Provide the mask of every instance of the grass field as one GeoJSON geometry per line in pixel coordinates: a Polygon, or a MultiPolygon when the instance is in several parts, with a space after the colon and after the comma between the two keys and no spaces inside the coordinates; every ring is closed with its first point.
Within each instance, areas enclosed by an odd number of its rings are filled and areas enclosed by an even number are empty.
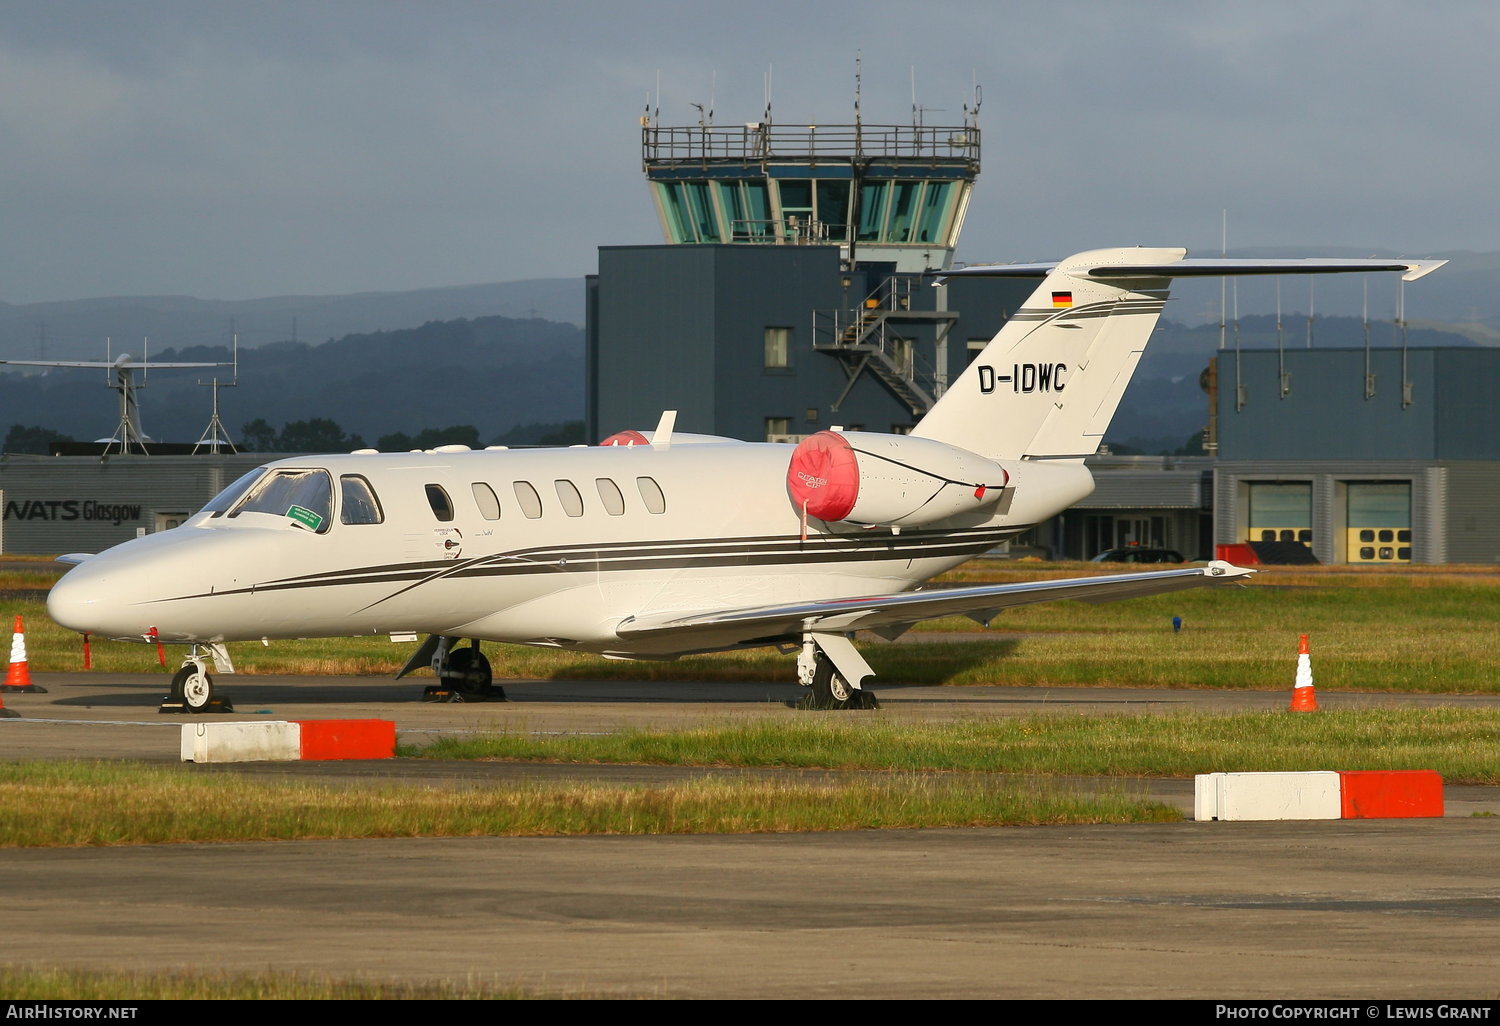
{"type": "MultiPolygon", "coordinates": [[[[1500,573],[1488,567],[1345,568],[1267,568],[1244,588],[1196,591],[1108,604],[1050,603],[1010,611],[995,619],[985,639],[956,645],[933,636],[957,632],[982,637],[985,629],[965,617],[922,624],[896,644],[869,638],[864,650],[881,683],[1134,686],[1145,687],[1279,688],[1291,685],[1299,634],[1310,635],[1318,688],[1441,693],[1494,693],[1500,690],[1500,664],[1492,659],[1493,640],[1500,635],[1500,573]],[[1172,631],[1173,616],[1183,619],[1182,631],[1172,631]]],[[[498,679],[793,680],[794,661],[769,649],[661,662],[624,663],[544,649],[489,645],[487,651],[498,679]]],[[[249,673],[391,674],[413,649],[381,637],[242,644],[231,648],[239,671],[249,673]]],[[[57,572],[52,564],[38,561],[37,569],[0,574],[0,625],[19,612],[25,617],[30,667],[37,671],[81,669],[82,639],[51,624],[45,615],[44,594],[57,572]]],[[[978,560],[943,577],[945,583],[965,583],[1082,576],[1133,568],[978,560]]],[[[93,664],[102,671],[148,672],[158,668],[154,651],[145,645],[93,641],[93,664]]],[[[181,652],[169,649],[168,660],[175,667],[181,652]]]]}
{"type": "Polygon", "coordinates": [[[935,726],[824,719],[725,725],[670,731],[637,730],[605,734],[563,735],[520,732],[444,738],[414,753],[423,757],[757,767],[787,767],[892,772],[998,773],[1049,776],[1187,777],[1207,772],[1342,770],[1434,770],[1454,784],[1500,784],[1500,709],[1369,709],[1296,715],[1287,712],[1214,714],[1186,712],[1157,716],[1046,714],[978,719],[935,726]]]}

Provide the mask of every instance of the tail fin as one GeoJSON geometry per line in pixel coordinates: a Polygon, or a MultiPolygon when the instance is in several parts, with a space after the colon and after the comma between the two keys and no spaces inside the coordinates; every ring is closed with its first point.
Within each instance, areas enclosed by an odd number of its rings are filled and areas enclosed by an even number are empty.
{"type": "Polygon", "coordinates": [[[1107,264],[1153,265],[1184,258],[1183,249],[1122,249],[1087,252],[1054,265],[1033,294],[915,428],[913,434],[938,439],[996,459],[1080,459],[1096,451],[1165,304],[1170,279],[1161,276],[1104,280],[1089,276],[1094,269],[1107,264]]]}
{"type": "Polygon", "coordinates": [[[1096,452],[1167,300],[1172,277],[1399,271],[1410,281],[1438,268],[1444,261],[1370,260],[1185,260],[1186,250],[1131,248],[1085,252],[1056,263],[965,268],[948,274],[1044,278],[1040,286],[918,424],[911,434],[936,439],[994,459],[1079,460],[1096,452]]]}

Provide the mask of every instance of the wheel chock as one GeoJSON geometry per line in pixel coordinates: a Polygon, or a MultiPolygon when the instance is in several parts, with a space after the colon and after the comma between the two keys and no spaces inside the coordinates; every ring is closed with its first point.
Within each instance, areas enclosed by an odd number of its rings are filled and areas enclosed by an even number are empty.
{"type": "Polygon", "coordinates": [[[196,713],[234,713],[235,711],[230,700],[226,697],[213,696],[202,709],[196,710],[189,707],[184,701],[168,696],[162,700],[159,710],[159,714],[179,714],[192,715],[196,713]]]}
{"type": "Polygon", "coordinates": [[[438,703],[491,702],[504,702],[509,700],[502,687],[491,685],[481,694],[465,693],[439,684],[425,687],[422,702],[438,703]]]}

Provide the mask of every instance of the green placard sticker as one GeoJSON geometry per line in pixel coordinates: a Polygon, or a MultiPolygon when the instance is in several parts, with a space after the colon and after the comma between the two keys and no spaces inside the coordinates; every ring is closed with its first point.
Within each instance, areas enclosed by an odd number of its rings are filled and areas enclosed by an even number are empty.
{"type": "Polygon", "coordinates": [[[315,512],[300,506],[294,505],[288,509],[286,516],[315,532],[321,529],[324,518],[315,512]]]}

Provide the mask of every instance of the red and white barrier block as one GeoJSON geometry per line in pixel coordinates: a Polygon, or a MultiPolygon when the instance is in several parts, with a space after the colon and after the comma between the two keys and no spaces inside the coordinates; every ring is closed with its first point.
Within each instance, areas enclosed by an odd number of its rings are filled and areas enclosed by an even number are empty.
{"type": "Polygon", "coordinates": [[[184,724],[181,729],[181,761],[200,763],[221,762],[374,759],[394,758],[395,748],[395,725],[392,720],[345,720],[268,721],[184,724]]]}
{"type": "Polygon", "coordinates": [[[1443,813],[1442,779],[1436,771],[1319,771],[1311,772],[1251,772],[1202,774],[1195,777],[1194,819],[1198,821],[1219,820],[1280,820],[1441,817],[1443,813]]]}

